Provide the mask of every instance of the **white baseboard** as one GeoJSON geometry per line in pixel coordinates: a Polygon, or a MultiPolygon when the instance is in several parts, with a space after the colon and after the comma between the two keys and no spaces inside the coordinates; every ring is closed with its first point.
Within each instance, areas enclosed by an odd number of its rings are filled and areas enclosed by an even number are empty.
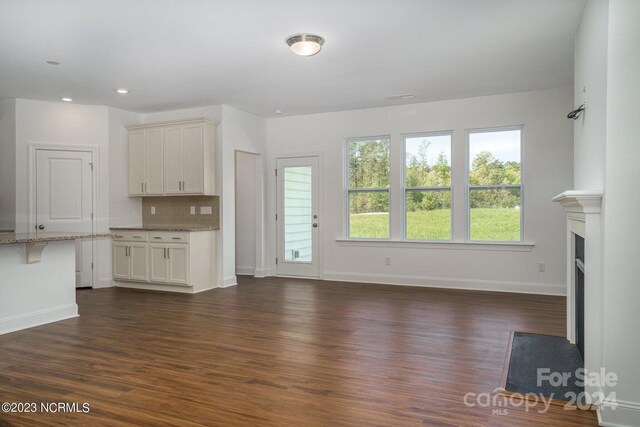
{"type": "Polygon", "coordinates": [[[237,285],[237,277],[234,275],[230,276],[229,276],[222,278],[221,282],[220,282],[218,287],[223,288],[229,287],[232,286],[237,285]]]}
{"type": "Polygon", "coordinates": [[[615,402],[604,402],[597,411],[598,422],[600,426],[611,427],[625,427],[640,426],[640,403],[616,400],[615,402]]]}
{"type": "Polygon", "coordinates": [[[236,266],[236,275],[247,275],[254,276],[256,273],[256,268],[251,266],[236,266]]]}
{"type": "Polygon", "coordinates": [[[449,278],[418,276],[385,275],[379,274],[346,273],[325,271],[322,279],[327,280],[381,284],[458,289],[521,293],[533,294],[556,295],[562,296],[566,295],[566,285],[562,284],[554,284],[500,281],[484,280],[477,280],[457,278],[449,278]]]}
{"type": "Polygon", "coordinates": [[[180,293],[186,293],[191,294],[195,293],[192,286],[185,286],[175,285],[161,284],[141,282],[136,282],[116,281],[116,287],[134,289],[138,289],[158,291],[162,291],[180,293]]]}
{"type": "Polygon", "coordinates": [[[256,268],[255,273],[255,277],[259,278],[263,278],[271,276],[271,274],[270,269],[266,268],[256,268]]]}
{"type": "Polygon", "coordinates": [[[93,287],[94,289],[101,288],[105,288],[112,287],[116,286],[116,283],[110,277],[108,278],[99,278],[98,277],[97,282],[93,287]]]}
{"type": "Polygon", "coordinates": [[[78,317],[78,307],[76,303],[66,305],[38,311],[16,316],[0,319],[0,335],[45,324],[59,321],[75,317],[78,317]]]}

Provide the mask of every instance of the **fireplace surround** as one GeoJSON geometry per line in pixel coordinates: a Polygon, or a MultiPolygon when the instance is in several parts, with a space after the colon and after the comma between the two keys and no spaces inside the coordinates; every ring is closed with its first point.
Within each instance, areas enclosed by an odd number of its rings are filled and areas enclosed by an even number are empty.
{"type": "MultiPolygon", "coordinates": [[[[601,207],[603,195],[601,191],[590,191],[570,190],[562,193],[553,198],[554,202],[560,203],[567,212],[567,337],[571,343],[579,345],[587,372],[598,372],[603,365],[602,356],[603,334],[603,299],[604,295],[602,269],[603,252],[601,207]],[[577,314],[583,314],[582,336],[578,337],[578,329],[577,314]],[[580,273],[583,273],[582,280],[583,289],[577,289],[576,278],[580,279],[580,273]],[[582,302],[583,313],[578,312],[578,305],[582,302]]],[[[585,391],[591,395],[601,390],[598,385],[587,385],[585,391]]]]}

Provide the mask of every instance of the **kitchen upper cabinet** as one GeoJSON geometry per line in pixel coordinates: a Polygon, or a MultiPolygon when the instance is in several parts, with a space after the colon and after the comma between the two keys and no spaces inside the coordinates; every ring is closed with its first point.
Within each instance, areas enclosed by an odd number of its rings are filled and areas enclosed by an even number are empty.
{"type": "Polygon", "coordinates": [[[129,128],[129,196],[166,195],[215,195],[215,127],[218,123],[204,119],[195,119],[186,121],[161,124],[133,126],[129,128]],[[152,150],[159,146],[161,147],[160,152],[152,150]]]}
{"type": "Polygon", "coordinates": [[[129,196],[163,195],[163,161],[164,157],[163,136],[163,130],[161,127],[138,129],[129,132],[129,196]]]}

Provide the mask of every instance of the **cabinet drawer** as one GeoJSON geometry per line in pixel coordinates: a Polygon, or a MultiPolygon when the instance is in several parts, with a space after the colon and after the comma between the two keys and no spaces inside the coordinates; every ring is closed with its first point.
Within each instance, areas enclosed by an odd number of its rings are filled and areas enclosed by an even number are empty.
{"type": "Polygon", "coordinates": [[[128,230],[113,230],[113,241],[127,241],[148,242],[148,232],[144,231],[128,230]]]}
{"type": "Polygon", "coordinates": [[[189,243],[189,232],[149,232],[149,242],[154,243],[160,242],[167,243],[189,243]]]}

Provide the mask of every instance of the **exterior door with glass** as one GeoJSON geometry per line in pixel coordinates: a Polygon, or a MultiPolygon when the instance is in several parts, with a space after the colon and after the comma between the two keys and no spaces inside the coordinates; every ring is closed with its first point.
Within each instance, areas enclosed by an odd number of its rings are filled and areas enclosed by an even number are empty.
{"type": "Polygon", "coordinates": [[[304,277],[319,277],[319,231],[321,226],[319,215],[319,198],[318,157],[297,157],[295,158],[283,158],[277,159],[277,213],[276,217],[278,254],[276,261],[278,275],[304,277]]]}

